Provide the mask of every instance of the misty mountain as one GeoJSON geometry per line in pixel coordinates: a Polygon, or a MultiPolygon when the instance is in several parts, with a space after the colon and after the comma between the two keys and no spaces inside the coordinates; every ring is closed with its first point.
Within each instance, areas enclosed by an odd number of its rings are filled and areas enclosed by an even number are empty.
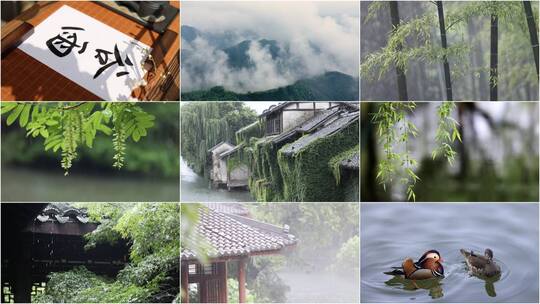
{"type": "Polygon", "coordinates": [[[291,41],[282,41],[267,39],[247,30],[241,31],[206,32],[192,26],[182,25],[182,88],[184,100],[348,100],[359,100],[358,78],[344,73],[335,57],[328,57],[316,42],[309,40],[299,46],[291,41]]]}
{"type": "MultiPolygon", "coordinates": [[[[228,55],[228,63],[231,68],[236,68],[236,69],[253,67],[254,63],[250,58],[248,52],[253,41],[251,40],[245,40],[240,43],[228,48],[222,50],[228,55]]],[[[280,54],[281,49],[278,45],[277,41],[273,40],[262,39],[255,42],[261,48],[267,48],[272,58],[272,60],[276,60],[280,54]]]]}
{"type": "Polygon", "coordinates": [[[328,72],[322,75],[306,79],[300,80],[290,85],[269,90],[257,92],[251,92],[244,94],[240,94],[226,90],[219,85],[208,90],[204,90],[182,93],[182,101],[213,101],[217,100],[238,101],[289,101],[293,100],[304,101],[351,101],[359,99],[358,83],[358,79],[339,72],[328,72]]]}
{"type": "Polygon", "coordinates": [[[181,25],[181,39],[188,43],[192,43],[196,38],[201,38],[209,42],[211,46],[212,46],[218,49],[225,49],[233,46],[244,40],[252,40],[257,38],[256,34],[250,31],[235,32],[231,31],[226,31],[219,33],[213,33],[207,32],[200,30],[195,27],[187,25],[181,25]]]}
{"type": "MultiPolygon", "coordinates": [[[[227,55],[229,67],[236,69],[249,68],[254,66],[254,62],[250,58],[248,53],[252,43],[257,43],[259,48],[263,49],[267,49],[273,60],[281,59],[285,59],[290,56],[287,51],[282,49],[275,40],[261,39],[245,39],[238,43],[236,42],[239,38],[237,34],[230,32],[217,35],[203,32],[192,26],[183,25],[181,28],[181,36],[184,41],[190,43],[199,38],[205,39],[210,45],[222,51],[227,55]]],[[[189,60],[191,56],[191,52],[183,51],[182,54],[182,59],[184,63],[189,60]]],[[[241,36],[251,36],[245,33],[241,36]]],[[[316,50],[315,46],[312,47],[316,50]]]]}
{"type": "Polygon", "coordinates": [[[201,32],[197,29],[194,27],[188,26],[186,25],[182,25],[181,30],[181,36],[182,40],[184,40],[188,42],[192,42],[194,40],[198,37],[201,36],[201,32]]]}

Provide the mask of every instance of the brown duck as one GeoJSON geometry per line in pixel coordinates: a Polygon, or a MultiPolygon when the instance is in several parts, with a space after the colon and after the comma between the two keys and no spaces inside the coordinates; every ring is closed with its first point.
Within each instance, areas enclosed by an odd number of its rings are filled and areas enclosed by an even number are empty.
{"type": "Polygon", "coordinates": [[[493,259],[493,253],[491,249],[487,248],[485,252],[484,256],[477,255],[471,250],[470,252],[463,249],[460,250],[465,259],[467,265],[471,273],[478,276],[489,277],[493,277],[498,275],[502,272],[500,268],[493,259]]]}
{"type": "Polygon", "coordinates": [[[440,278],[444,277],[444,269],[441,263],[443,260],[437,250],[429,250],[423,254],[417,262],[413,262],[412,258],[406,258],[403,262],[401,267],[393,267],[393,271],[385,272],[383,273],[390,275],[403,275],[406,279],[417,280],[421,280],[435,278],[440,278]]]}

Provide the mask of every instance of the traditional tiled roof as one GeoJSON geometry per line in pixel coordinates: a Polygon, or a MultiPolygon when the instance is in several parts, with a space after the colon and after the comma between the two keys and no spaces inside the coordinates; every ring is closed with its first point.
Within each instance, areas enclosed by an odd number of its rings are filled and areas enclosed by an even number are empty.
{"type": "MultiPolygon", "coordinates": [[[[288,228],[284,229],[276,226],[256,221],[245,217],[228,214],[204,207],[199,207],[198,212],[199,216],[197,225],[194,231],[187,236],[185,244],[207,248],[207,254],[209,258],[232,258],[240,256],[247,256],[257,254],[269,254],[273,252],[277,252],[296,243],[295,237],[287,232],[288,228]]],[[[182,260],[188,260],[197,258],[195,251],[186,247],[181,253],[182,260]]]]}
{"type": "Polygon", "coordinates": [[[241,128],[237,131],[234,133],[240,133],[249,129],[257,125],[258,123],[259,125],[259,121],[256,121],[252,123],[241,128]]]}
{"type": "Polygon", "coordinates": [[[227,145],[232,148],[233,147],[235,146],[227,142],[222,141],[210,148],[207,152],[211,152],[218,148],[219,146],[223,145],[227,145]]]}
{"type": "Polygon", "coordinates": [[[273,143],[280,143],[289,139],[299,134],[303,134],[311,132],[329,120],[333,117],[338,115],[344,112],[337,107],[334,107],[326,110],[322,110],[316,115],[307,120],[298,126],[290,130],[279,135],[272,140],[273,143]]]}
{"type": "Polygon", "coordinates": [[[248,209],[244,204],[240,203],[203,203],[205,206],[213,210],[218,212],[236,215],[242,216],[246,216],[250,213],[248,209]]]}
{"type": "Polygon", "coordinates": [[[278,103],[280,104],[270,106],[269,108],[263,111],[261,115],[258,116],[260,117],[264,117],[281,109],[289,104],[293,103],[291,102],[281,102],[283,103],[278,103]]]}
{"type": "MultiPolygon", "coordinates": [[[[292,103],[296,103],[294,102],[283,102],[276,105],[273,105],[263,111],[259,116],[260,117],[264,117],[270,114],[280,110],[285,107],[292,103]]],[[[359,107],[358,108],[358,103],[350,102],[331,102],[340,105],[340,107],[345,107],[353,111],[357,111],[359,107]]]]}
{"type": "Polygon", "coordinates": [[[281,152],[286,155],[292,155],[300,151],[311,143],[317,139],[329,136],[347,127],[359,119],[359,112],[342,113],[338,118],[321,128],[314,132],[304,136],[289,145],[282,148],[281,152]]]}
{"type": "Polygon", "coordinates": [[[243,143],[236,146],[230,150],[224,152],[219,155],[219,158],[223,158],[232,154],[236,152],[243,147],[244,147],[244,145],[243,143]]]}
{"type": "Polygon", "coordinates": [[[70,222],[75,223],[81,223],[85,224],[89,222],[89,218],[86,211],[87,210],[76,208],[64,203],[51,203],[46,206],[43,210],[36,218],[39,222],[43,223],[48,222],[56,222],[62,224],[70,222]]]}

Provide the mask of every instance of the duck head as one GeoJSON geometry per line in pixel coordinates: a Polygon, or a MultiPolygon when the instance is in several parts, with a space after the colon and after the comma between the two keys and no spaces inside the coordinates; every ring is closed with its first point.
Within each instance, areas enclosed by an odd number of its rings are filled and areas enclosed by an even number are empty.
{"type": "Polygon", "coordinates": [[[426,252],[425,252],[416,264],[418,266],[425,269],[429,269],[436,272],[439,276],[444,276],[444,269],[441,263],[443,260],[440,254],[437,250],[430,250],[426,252]]]}
{"type": "Polygon", "coordinates": [[[435,262],[443,262],[443,260],[440,254],[437,250],[429,250],[424,253],[417,262],[417,264],[422,264],[428,260],[431,260],[435,262]]]}
{"type": "Polygon", "coordinates": [[[490,260],[494,259],[493,258],[493,253],[491,249],[487,248],[485,251],[485,257],[489,259],[490,260]]]}

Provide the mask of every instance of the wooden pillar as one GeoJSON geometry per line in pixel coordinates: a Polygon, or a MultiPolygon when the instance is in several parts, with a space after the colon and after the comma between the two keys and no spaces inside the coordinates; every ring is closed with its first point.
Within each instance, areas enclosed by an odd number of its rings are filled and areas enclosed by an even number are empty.
{"type": "Polygon", "coordinates": [[[181,302],[184,303],[189,303],[189,268],[187,263],[181,267],[181,285],[182,291],[181,289],[182,297],[181,302]]]}
{"type": "Polygon", "coordinates": [[[14,295],[14,301],[17,303],[31,303],[32,279],[32,271],[31,262],[32,264],[31,255],[31,244],[29,239],[22,236],[18,239],[21,241],[18,247],[18,253],[16,257],[15,262],[11,266],[17,265],[18,270],[15,275],[12,288],[14,295]]]}
{"type": "Polygon", "coordinates": [[[207,290],[207,282],[206,280],[202,280],[199,284],[199,298],[201,303],[208,303],[207,290]]]}
{"type": "Polygon", "coordinates": [[[245,286],[246,284],[246,272],[245,274],[246,268],[246,258],[241,258],[238,262],[238,272],[239,292],[239,303],[245,303],[246,301],[246,290],[245,286]]]}
{"type": "Polygon", "coordinates": [[[220,280],[220,284],[218,285],[223,287],[218,291],[220,292],[219,299],[221,303],[227,303],[228,301],[227,276],[228,278],[227,262],[222,262],[217,265],[221,265],[218,268],[218,273],[220,280]]]}
{"type": "Polygon", "coordinates": [[[205,273],[204,269],[204,265],[200,264],[198,267],[197,273],[200,275],[198,290],[199,292],[199,297],[200,303],[208,303],[208,287],[207,276],[205,273]]]}

